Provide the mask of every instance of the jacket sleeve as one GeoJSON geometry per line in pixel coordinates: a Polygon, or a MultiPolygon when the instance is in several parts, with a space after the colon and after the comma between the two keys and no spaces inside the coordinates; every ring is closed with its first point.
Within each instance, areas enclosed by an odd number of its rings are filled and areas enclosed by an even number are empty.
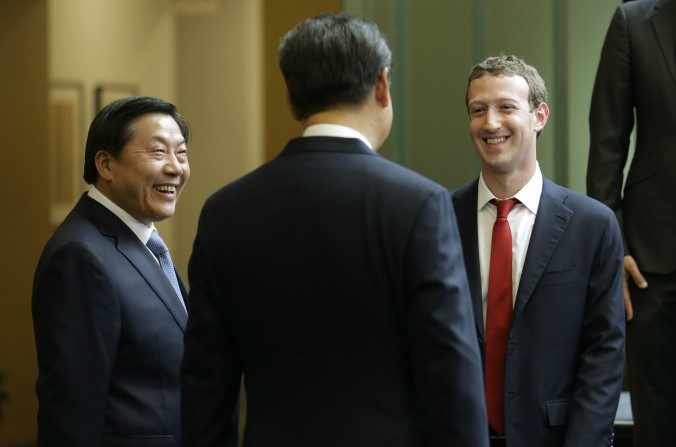
{"type": "Polygon", "coordinates": [[[488,433],[484,399],[482,368],[465,268],[455,215],[446,190],[430,195],[420,211],[409,242],[404,265],[407,303],[407,324],[411,358],[415,383],[423,414],[423,430],[426,446],[439,446],[462,445],[480,447],[488,445],[488,433]]]}
{"type": "Polygon", "coordinates": [[[189,265],[190,294],[188,304],[188,321],[184,338],[185,346],[181,372],[181,403],[182,445],[186,447],[219,446],[233,447],[237,445],[238,400],[242,373],[241,364],[238,352],[230,336],[227,322],[223,317],[212,291],[209,270],[205,257],[207,242],[203,242],[199,228],[189,265]]]}
{"type": "Polygon", "coordinates": [[[58,250],[37,273],[34,282],[32,309],[37,351],[39,373],[36,388],[39,403],[38,424],[38,446],[52,446],[88,447],[103,444],[104,421],[110,380],[114,366],[120,331],[120,311],[113,284],[99,258],[87,248],[78,244],[71,243],[58,250]]]}
{"type": "Polygon", "coordinates": [[[622,279],[622,245],[619,227],[612,215],[608,212],[604,231],[594,256],[593,269],[589,280],[583,325],[580,341],[579,356],[579,364],[574,383],[569,412],[569,420],[564,447],[591,447],[612,445],[612,432],[621,389],[624,357],[624,344],[625,330],[622,279]]]}
{"type": "Polygon", "coordinates": [[[634,124],[634,110],[632,84],[631,57],[627,19],[624,8],[618,7],[612,19],[606,35],[597,72],[593,91],[589,118],[590,134],[590,144],[587,175],[587,194],[605,204],[615,212],[622,226],[621,203],[623,171],[628,156],[630,137],[634,124]]]}

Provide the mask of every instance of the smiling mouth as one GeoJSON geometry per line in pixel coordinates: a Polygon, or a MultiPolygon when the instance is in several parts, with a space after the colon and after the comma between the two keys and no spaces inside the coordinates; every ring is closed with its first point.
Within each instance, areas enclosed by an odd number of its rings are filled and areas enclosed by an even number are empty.
{"type": "Polygon", "coordinates": [[[155,184],[154,189],[162,193],[169,194],[175,194],[176,192],[176,186],[172,185],[156,185],[155,184]]]}
{"type": "Polygon", "coordinates": [[[498,144],[505,141],[508,137],[506,136],[501,136],[503,137],[498,137],[486,138],[484,139],[487,143],[492,144],[498,144]]]}

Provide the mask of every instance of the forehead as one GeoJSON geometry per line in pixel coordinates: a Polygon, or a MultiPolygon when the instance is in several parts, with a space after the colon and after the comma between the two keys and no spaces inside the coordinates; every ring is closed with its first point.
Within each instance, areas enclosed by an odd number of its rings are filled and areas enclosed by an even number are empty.
{"type": "Polygon", "coordinates": [[[485,75],[471,81],[468,90],[468,102],[481,102],[505,99],[528,101],[529,95],[529,87],[526,81],[522,76],[516,75],[501,75],[483,74],[485,75]]]}
{"type": "Polygon", "coordinates": [[[131,122],[131,128],[133,132],[133,140],[142,141],[146,141],[153,138],[166,138],[171,137],[172,140],[178,137],[183,139],[180,128],[174,119],[169,115],[161,113],[149,113],[138,116],[131,122]]]}

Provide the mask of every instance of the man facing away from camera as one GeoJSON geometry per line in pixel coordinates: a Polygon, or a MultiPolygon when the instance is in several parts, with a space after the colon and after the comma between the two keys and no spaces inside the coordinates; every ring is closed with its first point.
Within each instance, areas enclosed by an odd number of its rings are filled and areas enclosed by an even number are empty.
{"type": "Polygon", "coordinates": [[[287,85],[290,109],[303,126],[303,137],[291,140],[276,159],[216,192],[204,205],[189,267],[191,293],[182,380],[183,446],[216,446],[230,436],[229,416],[236,405],[242,374],[248,395],[244,446],[320,446],[324,447],[427,446],[488,446],[479,353],[454,213],[444,188],[379,156],[376,152],[388,135],[393,117],[389,86],[390,48],[375,25],[365,20],[336,13],[307,19],[288,33],[279,46],[279,62],[287,85]]]}

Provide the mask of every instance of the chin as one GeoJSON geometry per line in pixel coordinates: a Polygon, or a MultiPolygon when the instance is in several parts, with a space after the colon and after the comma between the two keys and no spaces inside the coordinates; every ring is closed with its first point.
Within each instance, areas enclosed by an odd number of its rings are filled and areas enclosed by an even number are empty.
{"type": "Polygon", "coordinates": [[[174,214],[174,209],[170,209],[172,210],[162,210],[162,212],[159,212],[155,214],[155,220],[153,221],[157,222],[165,220],[172,217],[174,214]]]}
{"type": "Polygon", "coordinates": [[[483,164],[488,170],[497,174],[502,174],[510,172],[511,168],[509,161],[500,160],[482,159],[483,164]]]}

